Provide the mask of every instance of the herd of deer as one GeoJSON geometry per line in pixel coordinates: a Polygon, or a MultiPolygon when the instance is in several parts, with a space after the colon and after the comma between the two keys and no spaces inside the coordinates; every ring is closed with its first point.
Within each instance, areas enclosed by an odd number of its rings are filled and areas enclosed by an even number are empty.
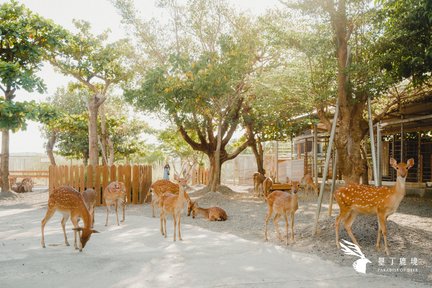
{"type": "MultiPolygon", "coordinates": [[[[351,230],[351,226],[358,214],[376,214],[378,219],[378,231],[376,247],[380,249],[382,233],[386,255],[389,255],[386,223],[387,217],[395,212],[405,195],[405,180],[409,170],[414,164],[414,160],[410,159],[405,163],[399,163],[391,157],[390,164],[397,172],[397,180],[394,187],[378,187],[356,184],[348,184],[338,189],[334,196],[340,208],[340,212],[335,221],[336,245],[340,248],[339,237],[339,226],[342,221],[346,231],[354,244],[359,245],[351,230]]],[[[96,202],[96,195],[94,189],[88,189],[82,193],[69,186],[61,186],[50,192],[48,203],[48,208],[41,225],[42,235],[41,245],[45,248],[44,231],[45,224],[54,214],[56,210],[64,214],[61,223],[64,235],[65,243],[69,247],[65,229],[66,221],[70,218],[74,227],[75,249],[83,250],[92,233],[99,233],[93,229],[94,217],[94,209],[96,202]],[[84,227],[80,227],[78,223],[80,218],[84,221],[84,227]],[[77,245],[77,235],[79,235],[79,240],[77,245]]],[[[181,241],[181,214],[187,202],[187,215],[194,217],[199,214],[211,221],[225,221],[228,217],[226,212],[220,207],[201,208],[196,201],[192,200],[186,191],[188,179],[175,177],[177,184],[167,180],[158,180],[151,185],[152,199],[151,203],[153,217],[155,217],[155,205],[160,208],[160,229],[162,236],[167,237],[166,219],[168,214],[172,216],[174,225],[173,241],[176,241],[176,235],[181,241]]],[[[270,192],[274,180],[257,172],[253,175],[255,192],[259,196],[263,196],[267,204],[268,209],[265,219],[265,240],[268,240],[267,225],[274,212],[275,214],[273,220],[277,236],[281,239],[278,222],[281,216],[285,217],[286,243],[288,245],[288,220],[291,219],[291,241],[294,241],[294,215],[298,208],[298,192],[302,181],[305,187],[310,187],[318,194],[317,188],[310,175],[306,175],[301,181],[290,181],[291,193],[277,190],[270,192]],[[258,191],[261,186],[262,194],[258,191]]],[[[122,205],[123,213],[122,223],[125,219],[126,190],[123,182],[111,182],[103,191],[103,198],[106,204],[107,213],[105,226],[108,226],[108,217],[111,205],[115,206],[117,225],[119,225],[118,214],[118,206],[122,205]]]]}

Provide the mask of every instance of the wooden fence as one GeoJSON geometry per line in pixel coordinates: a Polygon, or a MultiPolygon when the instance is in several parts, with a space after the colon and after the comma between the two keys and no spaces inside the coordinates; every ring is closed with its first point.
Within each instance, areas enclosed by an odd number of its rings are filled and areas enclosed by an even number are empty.
{"type": "MultiPolygon", "coordinates": [[[[103,189],[112,181],[120,181],[125,183],[126,189],[127,203],[139,204],[144,202],[152,182],[152,168],[148,165],[141,165],[97,166],[94,168],[90,165],[85,167],[84,165],[64,166],[55,166],[51,165],[49,168],[49,187],[50,191],[57,187],[64,185],[71,186],[81,192],[88,188],[92,188],[96,191],[97,199],[97,205],[103,205],[102,193],[103,189]]],[[[151,201],[150,195],[146,201],[151,201]]]]}
{"type": "Polygon", "coordinates": [[[209,169],[204,168],[203,166],[199,166],[198,169],[193,169],[192,172],[192,185],[201,184],[203,184],[208,185],[209,177],[209,169]]]}

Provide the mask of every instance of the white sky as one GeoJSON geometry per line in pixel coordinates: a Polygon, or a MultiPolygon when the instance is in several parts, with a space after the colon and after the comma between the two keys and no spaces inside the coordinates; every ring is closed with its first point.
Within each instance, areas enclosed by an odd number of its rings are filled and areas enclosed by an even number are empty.
{"type": "MultiPolygon", "coordinates": [[[[120,25],[120,17],[109,0],[18,0],[18,2],[25,4],[28,8],[46,18],[48,18],[68,29],[73,29],[72,19],[79,19],[85,20],[91,23],[94,33],[99,34],[107,29],[111,29],[111,34],[113,38],[120,38],[126,36],[120,25]]],[[[39,123],[29,122],[27,130],[15,133],[11,133],[10,140],[10,153],[31,152],[44,152],[44,140],[41,136],[39,123]]],[[[29,100],[44,101],[48,95],[51,95],[58,87],[63,86],[69,81],[74,79],[65,77],[54,71],[47,63],[39,74],[44,80],[47,87],[47,93],[42,95],[37,93],[27,93],[23,91],[17,91],[15,100],[20,101],[29,100]]],[[[278,0],[228,0],[233,4],[242,10],[246,10],[255,14],[260,14],[273,7],[278,4],[278,0]]],[[[137,6],[140,10],[143,17],[148,18],[152,17],[160,13],[155,6],[153,0],[135,0],[137,6]]],[[[1,4],[9,1],[0,0],[1,4]]]]}

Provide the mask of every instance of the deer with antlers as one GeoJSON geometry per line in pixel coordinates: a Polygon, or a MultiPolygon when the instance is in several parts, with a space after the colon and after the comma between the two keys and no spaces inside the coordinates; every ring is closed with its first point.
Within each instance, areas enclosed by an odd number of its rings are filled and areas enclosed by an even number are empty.
{"type": "Polygon", "coordinates": [[[291,181],[291,193],[286,192],[277,190],[270,193],[266,199],[268,207],[268,211],[266,215],[265,222],[265,240],[268,241],[268,235],[267,231],[268,223],[274,211],[275,215],[273,221],[275,228],[276,233],[279,239],[282,238],[280,233],[279,228],[278,222],[280,217],[283,216],[285,221],[286,237],[286,245],[288,245],[288,219],[290,215],[291,221],[291,241],[294,241],[294,215],[298,208],[298,197],[297,192],[299,191],[300,183],[297,181],[291,181]]]}
{"type": "Polygon", "coordinates": [[[161,234],[167,239],[166,218],[167,215],[171,214],[173,218],[174,228],[174,233],[173,240],[176,241],[176,232],[178,229],[178,236],[179,240],[182,240],[181,233],[181,214],[184,208],[184,204],[190,200],[190,199],[186,191],[187,183],[187,179],[178,178],[179,191],[178,195],[174,195],[169,193],[162,195],[159,201],[160,213],[160,224],[161,234]]]}
{"type": "Polygon", "coordinates": [[[356,184],[351,184],[347,186],[339,188],[335,193],[335,198],[340,208],[340,214],[337,216],[335,224],[336,238],[336,244],[340,249],[339,238],[339,228],[340,222],[344,222],[344,227],[354,244],[360,246],[357,241],[352,232],[351,227],[355,219],[358,214],[376,214],[378,219],[378,231],[376,247],[379,249],[381,244],[381,232],[383,237],[386,255],[389,255],[387,240],[387,230],[386,223],[388,216],[394,213],[397,209],[405,195],[405,181],[408,174],[408,170],[414,165],[414,159],[410,159],[405,163],[397,163],[396,159],[390,158],[390,164],[397,172],[397,177],[396,184],[392,187],[386,187],[384,186],[378,187],[356,184]]]}
{"type": "Polygon", "coordinates": [[[76,250],[77,248],[81,252],[90,238],[92,233],[99,233],[91,228],[91,217],[86,205],[83,197],[80,192],[71,187],[65,186],[60,186],[62,187],[55,188],[49,196],[47,212],[41,223],[41,229],[42,235],[41,244],[44,249],[45,247],[44,232],[44,228],[46,224],[56,211],[62,212],[63,216],[61,223],[64,235],[65,243],[68,247],[69,245],[66,234],[65,225],[69,217],[74,227],[74,245],[76,250]],[[79,227],[78,222],[78,218],[82,218],[84,223],[84,227],[79,227]],[[77,246],[77,233],[79,236],[79,242],[77,246]]]}
{"type": "Polygon", "coordinates": [[[114,181],[107,185],[107,186],[103,191],[103,198],[105,202],[107,211],[106,222],[105,226],[109,225],[108,224],[108,218],[111,204],[115,206],[115,209],[117,225],[119,225],[118,212],[118,206],[122,204],[122,214],[123,218],[122,218],[121,222],[125,222],[125,217],[126,195],[126,191],[125,184],[122,182],[114,181]]]}
{"type": "Polygon", "coordinates": [[[197,201],[193,201],[191,199],[188,203],[188,211],[187,216],[190,216],[192,212],[192,218],[195,218],[196,215],[200,214],[210,221],[226,221],[228,217],[226,212],[222,208],[218,207],[203,208],[199,207],[197,201]]]}

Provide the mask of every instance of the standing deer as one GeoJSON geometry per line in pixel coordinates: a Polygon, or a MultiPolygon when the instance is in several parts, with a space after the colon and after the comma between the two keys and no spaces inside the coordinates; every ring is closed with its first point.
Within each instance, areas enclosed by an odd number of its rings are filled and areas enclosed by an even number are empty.
{"type": "Polygon", "coordinates": [[[176,241],[176,229],[178,229],[178,236],[179,240],[182,240],[181,233],[181,214],[184,208],[184,204],[190,200],[190,199],[185,190],[187,186],[187,179],[178,179],[179,189],[178,195],[174,195],[168,193],[162,196],[159,201],[160,213],[160,224],[161,234],[167,239],[166,218],[167,214],[171,214],[173,218],[174,228],[174,233],[173,240],[176,241]]]}
{"type": "Polygon", "coordinates": [[[119,225],[118,214],[118,206],[122,204],[122,213],[123,217],[121,221],[122,222],[126,221],[125,220],[125,216],[126,196],[126,191],[125,186],[123,182],[114,181],[107,185],[107,186],[103,191],[103,198],[105,201],[107,213],[105,226],[109,225],[108,224],[108,217],[110,209],[110,206],[114,204],[115,208],[116,215],[117,225],[119,225]]]}
{"type": "Polygon", "coordinates": [[[339,238],[339,226],[341,221],[344,222],[344,227],[351,239],[353,243],[360,247],[352,232],[351,227],[355,219],[358,214],[376,214],[378,219],[378,231],[376,247],[379,249],[381,244],[381,232],[383,236],[386,254],[389,255],[387,240],[387,232],[386,221],[389,215],[393,214],[397,209],[405,195],[405,181],[408,174],[408,170],[414,165],[414,159],[409,159],[406,164],[402,162],[398,164],[396,160],[391,157],[390,164],[397,172],[397,177],[396,184],[392,187],[387,187],[383,186],[379,187],[370,186],[366,185],[354,184],[339,188],[335,193],[335,198],[340,208],[340,213],[336,219],[335,225],[336,237],[336,244],[340,249],[339,238]]]}
{"type": "Polygon", "coordinates": [[[308,173],[304,175],[300,182],[303,184],[305,189],[305,193],[308,193],[310,188],[312,188],[315,192],[318,197],[319,193],[319,192],[317,187],[313,180],[312,176],[308,173]]]}
{"type": "Polygon", "coordinates": [[[298,197],[297,192],[299,191],[300,183],[297,181],[291,181],[291,193],[289,193],[277,190],[272,192],[266,199],[267,200],[268,210],[265,220],[265,240],[268,241],[267,229],[269,220],[272,215],[274,210],[275,214],[273,221],[275,228],[276,233],[279,239],[282,238],[280,233],[279,228],[278,222],[281,215],[284,215],[286,234],[286,245],[288,245],[288,216],[291,215],[291,240],[294,241],[294,215],[298,208],[298,197]]]}
{"type": "MultiPolygon", "coordinates": [[[[167,193],[174,194],[178,194],[179,192],[179,185],[170,181],[165,179],[155,181],[150,188],[152,192],[153,195],[151,203],[152,209],[152,216],[155,217],[155,206],[158,206],[161,197],[167,193]]],[[[150,193],[146,194],[149,195],[150,193]]]]}
{"type": "Polygon", "coordinates": [[[74,247],[81,252],[90,238],[92,233],[99,233],[91,228],[91,216],[85,204],[83,196],[78,191],[71,187],[65,186],[60,186],[62,187],[55,188],[49,196],[47,212],[41,223],[41,229],[42,235],[41,244],[43,248],[45,248],[44,233],[44,228],[46,224],[56,211],[62,212],[63,216],[61,223],[64,235],[65,243],[68,247],[69,245],[66,234],[65,225],[70,216],[71,221],[74,226],[74,247]],[[78,226],[78,218],[82,218],[84,223],[84,228],[78,226]],[[79,234],[80,240],[77,247],[77,234],[79,234]]]}
{"type": "Polygon", "coordinates": [[[195,218],[196,215],[199,214],[203,215],[205,218],[211,221],[226,221],[228,217],[226,212],[222,208],[218,207],[203,208],[199,207],[197,202],[192,200],[188,202],[188,211],[187,216],[191,216],[190,215],[192,211],[192,218],[195,218]]]}
{"type": "Polygon", "coordinates": [[[263,196],[262,195],[261,193],[263,192],[263,182],[266,178],[264,174],[262,174],[259,172],[255,172],[253,175],[254,189],[254,193],[259,197],[263,196]],[[260,189],[261,186],[261,191],[260,189]]]}
{"type": "Polygon", "coordinates": [[[268,196],[272,187],[274,179],[273,177],[266,177],[262,184],[263,188],[264,199],[266,199],[268,196]]]}
{"type": "Polygon", "coordinates": [[[95,189],[88,188],[82,193],[87,209],[88,209],[92,219],[91,224],[92,222],[92,229],[94,225],[94,209],[96,205],[96,194],[94,190],[95,189]]]}

